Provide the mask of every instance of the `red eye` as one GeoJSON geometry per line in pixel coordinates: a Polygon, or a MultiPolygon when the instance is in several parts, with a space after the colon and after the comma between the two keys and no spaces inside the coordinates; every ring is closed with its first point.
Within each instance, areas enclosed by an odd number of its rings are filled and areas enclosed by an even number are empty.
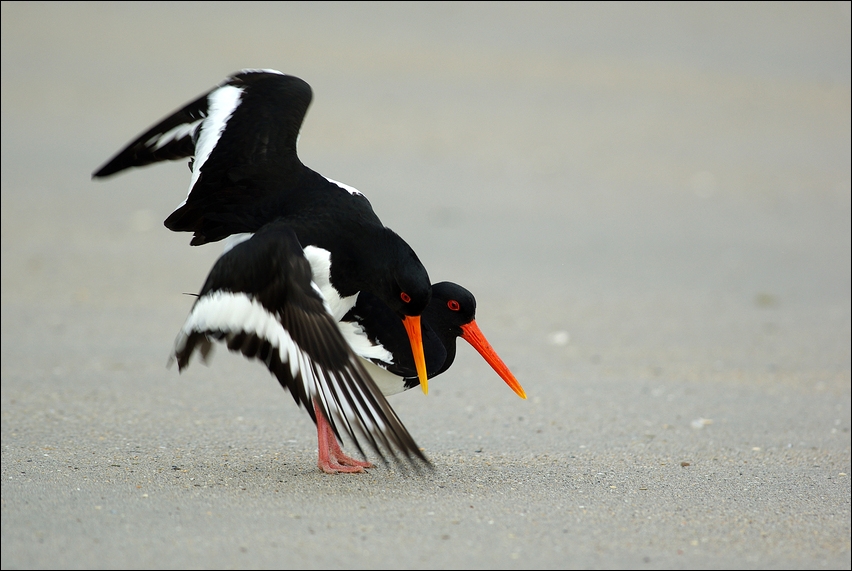
{"type": "Polygon", "coordinates": [[[460,309],[460,304],[455,300],[449,300],[447,303],[448,308],[452,311],[459,311],[460,309]]]}
{"type": "Polygon", "coordinates": [[[411,300],[410,296],[405,292],[401,292],[400,296],[401,300],[405,303],[409,303],[411,300]]]}

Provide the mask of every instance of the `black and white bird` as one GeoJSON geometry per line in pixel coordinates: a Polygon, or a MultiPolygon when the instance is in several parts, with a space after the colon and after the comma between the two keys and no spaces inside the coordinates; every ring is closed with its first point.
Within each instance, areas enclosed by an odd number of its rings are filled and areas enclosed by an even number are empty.
{"type": "MultiPolygon", "coordinates": [[[[526,400],[526,395],[521,385],[490,344],[476,322],[476,299],[470,291],[453,282],[432,283],[432,297],[421,317],[424,350],[428,377],[432,378],[446,371],[453,364],[456,354],[456,340],[461,337],[471,345],[518,396],[526,400]]],[[[360,295],[356,304],[344,317],[339,324],[357,353],[376,367],[367,367],[383,394],[387,396],[419,386],[420,382],[408,345],[405,329],[388,306],[366,291],[360,295]],[[360,338],[360,343],[352,340],[360,338]]]]}
{"type": "Polygon", "coordinates": [[[301,79],[273,70],[243,70],[173,113],[136,138],[93,174],[96,179],[160,161],[190,158],[191,178],[188,196],[164,222],[169,230],[192,232],[191,246],[227,239],[225,251],[215,265],[178,338],[174,356],[183,369],[195,347],[205,354],[213,338],[250,357],[260,358],[306,409],[317,423],[320,467],[326,472],[359,471],[370,464],[345,456],[333,436],[343,430],[357,441],[358,430],[371,442],[389,444],[408,458],[425,459],[363,367],[352,366],[352,350],[334,325],[355,305],[360,292],[368,292],[386,304],[405,328],[422,389],[427,392],[427,377],[421,337],[420,317],[432,295],[427,271],[411,247],[377,217],[368,200],[356,189],[322,176],[301,163],[296,147],[301,125],[312,98],[311,87],[301,79]],[[296,311],[295,302],[304,319],[285,320],[296,311]]]}
{"type": "Polygon", "coordinates": [[[176,360],[180,370],[184,369],[196,351],[206,363],[216,340],[225,343],[230,350],[264,363],[299,405],[303,405],[318,425],[319,467],[328,473],[360,471],[372,464],[344,455],[338,444],[341,432],[347,434],[364,455],[358,436],[364,437],[376,453],[399,450],[410,460],[427,461],[343,335],[314,279],[312,268],[295,233],[285,222],[277,221],[262,226],[251,238],[236,245],[220,257],[209,274],[176,341],[170,364],[176,360]]]}

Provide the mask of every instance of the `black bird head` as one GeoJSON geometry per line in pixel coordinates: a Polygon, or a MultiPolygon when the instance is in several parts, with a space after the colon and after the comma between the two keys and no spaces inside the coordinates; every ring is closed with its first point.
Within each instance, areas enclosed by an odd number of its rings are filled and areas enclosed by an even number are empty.
{"type": "Polygon", "coordinates": [[[489,343],[475,321],[476,301],[472,293],[458,284],[450,282],[441,282],[432,285],[432,301],[422,316],[442,341],[446,350],[447,356],[441,369],[432,375],[434,376],[446,370],[454,361],[456,350],[456,338],[460,337],[472,345],[512,390],[520,397],[526,399],[525,392],[517,380],[489,343]]]}

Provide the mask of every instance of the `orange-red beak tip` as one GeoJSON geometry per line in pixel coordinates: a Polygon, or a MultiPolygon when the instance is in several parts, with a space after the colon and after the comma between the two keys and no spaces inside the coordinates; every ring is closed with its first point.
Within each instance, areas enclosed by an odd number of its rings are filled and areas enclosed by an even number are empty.
{"type": "Polygon", "coordinates": [[[505,368],[505,376],[501,375],[508,386],[521,398],[526,400],[527,396],[524,390],[520,384],[511,373],[505,368]]]}
{"type": "Polygon", "coordinates": [[[491,366],[513,391],[522,399],[527,399],[525,392],[512,373],[495,352],[477,325],[474,320],[462,327],[462,338],[472,345],[491,366]]]}

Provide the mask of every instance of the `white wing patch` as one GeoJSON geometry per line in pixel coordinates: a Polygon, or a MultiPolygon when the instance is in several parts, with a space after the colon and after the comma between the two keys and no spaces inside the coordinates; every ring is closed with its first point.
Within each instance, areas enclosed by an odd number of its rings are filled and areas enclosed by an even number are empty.
{"type": "MultiPolygon", "coordinates": [[[[243,92],[243,88],[226,85],[213,90],[208,96],[208,116],[203,119],[200,126],[200,134],[195,149],[195,157],[189,190],[190,194],[198,179],[201,169],[218,142],[230,118],[238,106],[243,92]]],[[[183,207],[186,203],[185,199],[176,209],[183,207]]]]}
{"type": "Polygon", "coordinates": [[[370,341],[363,328],[359,323],[339,321],[338,327],[347,343],[359,357],[366,359],[376,359],[389,364],[394,364],[393,355],[385,348],[370,341]]]}
{"type": "MultiPolygon", "coordinates": [[[[322,401],[329,412],[336,417],[352,420],[360,419],[382,430],[386,428],[379,413],[367,399],[353,399],[356,403],[356,410],[352,408],[348,400],[337,396],[351,392],[352,387],[338,374],[316,366],[280,322],[257,301],[243,293],[217,291],[198,300],[187,319],[175,342],[174,354],[183,352],[188,338],[192,333],[222,331],[227,339],[242,332],[255,335],[266,341],[278,351],[281,362],[288,365],[292,379],[300,378],[306,393],[311,397],[322,401]]],[[[351,356],[349,370],[354,370],[357,357],[351,356]]]]}
{"type": "Polygon", "coordinates": [[[199,299],[193,308],[175,342],[175,353],[183,352],[188,336],[194,332],[217,331],[237,333],[241,331],[254,334],[267,341],[274,347],[278,349],[281,361],[290,364],[291,374],[295,377],[299,371],[304,371],[305,364],[302,358],[302,351],[279,321],[258,302],[243,293],[218,291],[199,299]]]}
{"type": "Polygon", "coordinates": [[[315,246],[306,246],[303,253],[311,265],[313,284],[327,305],[327,309],[338,323],[342,318],[357,302],[357,294],[343,298],[330,282],[330,270],[331,264],[329,251],[315,246]]]}
{"type": "Polygon", "coordinates": [[[156,151],[173,141],[178,140],[188,135],[193,135],[204,119],[202,118],[192,123],[182,124],[175,127],[164,133],[156,135],[143,144],[147,147],[152,147],[152,150],[156,151]]]}
{"type": "Polygon", "coordinates": [[[355,188],[344,183],[325,177],[328,181],[334,184],[347,191],[353,195],[359,195],[364,196],[361,192],[355,188]]]}

